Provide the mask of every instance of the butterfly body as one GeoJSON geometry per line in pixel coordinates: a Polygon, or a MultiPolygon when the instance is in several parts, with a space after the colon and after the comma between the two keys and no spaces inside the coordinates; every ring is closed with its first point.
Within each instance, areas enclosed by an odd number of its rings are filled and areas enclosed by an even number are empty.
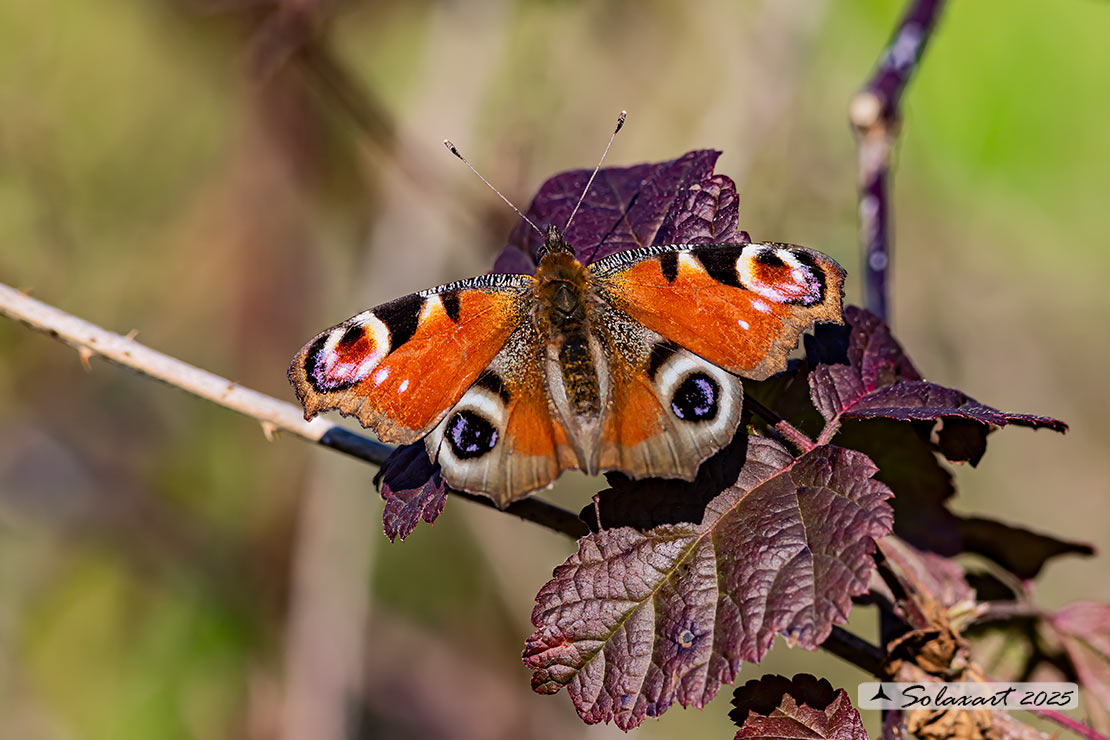
{"type": "Polygon", "coordinates": [[[692,478],[703,460],[729,442],[739,423],[743,397],[741,377],[761,379],[782,369],[801,332],[815,321],[840,322],[843,271],[830,258],[806,248],[775,244],[674,245],[620,252],[588,265],[581,264],[556,228],[548,229],[534,275],[488,275],[407,296],[358,315],[318,335],[303,348],[290,367],[291,380],[309,416],[330,408],[355,416],[387,442],[410,443],[423,437],[429,455],[452,487],[487,494],[501,506],[551,484],[564,469],[620,470],[634,477],[692,478]]]}

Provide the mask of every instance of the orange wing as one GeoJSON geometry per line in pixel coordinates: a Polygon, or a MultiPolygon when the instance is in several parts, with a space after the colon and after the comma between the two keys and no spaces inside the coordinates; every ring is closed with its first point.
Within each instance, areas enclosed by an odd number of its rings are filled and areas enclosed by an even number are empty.
{"type": "Polygon", "coordinates": [[[306,419],[331,408],[354,417],[388,443],[410,443],[427,434],[479,377],[525,317],[534,279],[530,276],[497,274],[474,278],[409,295],[360,314],[321,333],[303,347],[291,363],[288,376],[305,408],[306,419]]]}
{"type": "Polygon", "coordinates": [[[759,380],[785,369],[787,354],[796,346],[799,335],[816,321],[842,323],[843,269],[831,258],[807,248],[781,244],[752,244],[744,245],[720,245],[660,246],[618,253],[589,266],[601,294],[616,307],[655,332],[731,373],[759,380]]]}

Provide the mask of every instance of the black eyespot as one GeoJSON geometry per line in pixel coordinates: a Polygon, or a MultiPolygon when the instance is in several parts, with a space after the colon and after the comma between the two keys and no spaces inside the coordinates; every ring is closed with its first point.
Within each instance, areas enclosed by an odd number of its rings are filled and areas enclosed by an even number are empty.
{"type": "Polygon", "coordinates": [[[366,335],[366,329],[363,325],[356,324],[348,328],[343,335],[338,343],[338,347],[348,347],[354,344],[366,335]]]}
{"type": "Polygon", "coordinates": [[[771,249],[765,249],[758,252],[754,259],[761,264],[771,268],[781,268],[785,266],[785,262],[771,249]]]}
{"type": "Polygon", "coordinates": [[[792,252],[799,263],[806,268],[807,276],[811,282],[809,295],[798,301],[803,305],[809,306],[824,301],[826,292],[825,274],[810,254],[800,250],[792,252]]]}
{"type": "Polygon", "coordinates": [[[707,374],[698,372],[689,376],[680,384],[673,397],[671,403],[672,410],[679,419],[692,422],[706,421],[711,420],[717,415],[720,390],[718,383],[707,374]]]}
{"type": "Polygon", "coordinates": [[[323,350],[329,339],[331,333],[325,333],[314,342],[306,354],[303,365],[306,378],[317,392],[324,393],[344,390],[354,385],[355,381],[349,381],[328,377],[322,366],[324,355],[323,350]]]}
{"type": "Polygon", "coordinates": [[[483,417],[469,410],[464,410],[456,413],[447,423],[446,432],[447,439],[456,458],[461,459],[471,459],[480,457],[493,449],[498,440],[498,432],[490,422],[483,417]]]}

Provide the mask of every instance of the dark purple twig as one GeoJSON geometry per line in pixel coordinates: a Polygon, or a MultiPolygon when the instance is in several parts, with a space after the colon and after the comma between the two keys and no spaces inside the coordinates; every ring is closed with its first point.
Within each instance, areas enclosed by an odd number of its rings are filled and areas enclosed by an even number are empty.
{"type": "MultiPolygon", "coordinates": [[[[566,535],[576,540],[590,533],[589,527],[577,514],[537,498],[526,498],[514,502],[504,509],[506,513],[566,535]]],[[[496,508],[495,504],[488,497],[465,494],[468,499],[480,504],[496,508]]]]}
{"type": "MultiPolygon", "coordinates": [[[[858,210],[860,240],[863,249],[864,303],[870,311],[889,323],[889,299],[888,276],[891,246],[888,179],[891,153],[898,131],[900,118],[899,107],[901,96],[919,61],[944,4],[944,0],[910,0],[900,22],[883,52],[870,79],[850,102],[849,113],[857,144],[859,201],[858,210]]],[[[883,738],[902,737],[902,713],[883,710],[883,738]]],[[[882,610],[880,614],[880,629],[885,645],[899,626],[893,614],[882,610]]],[[[830,425],[825,432],[836,432],[830,425]]],[[[827,441],[823,432],[820,441],[827,441]]]]}
{"type": "Polygon", "coordinates": [[[838,626],[834,626],[829,636],[821,647],[829,652],[858,667],[876,677],[883,678],[884,674],[883,667],[885,657],[882,649],[872,644],[852,633],[838,626]]]}
{"type": "MultiPolygon", "coordinates": [[[[520,518],[577,539],[589,533],[589,528],[575,513],[539,499],[531,498],[513,502],[504,511],[520,518]]],[[[375,465],[381,465],[392,452],[394,448],[339,427],[332,427],[317,441],[321,445],[375,465]]],[[[484,506],[497,508],[493,501],[485,496],[452,490],[452,494],[484,506]]]]}
{"type": "Polygon", "coordinates": [[[329,429],[317,442],[321,445],[346,454],[374,465],[381,465],[390,455],[395,450],[392,446],[381,443],[337,426],[329,429]]]}
{"type": "Polygon", "coordinates": [[[886,321],[888,315],[888,273],[890,261],[889,186],[890,154],[897,136],[900,119],[899,105],[903,91],[916,68],[944,4],[944,0],[911,0],[895,32],[886,46],[869,81],[850,103],[849,114],[857,139],[859,178],[859,219],[865,278],[864,286],[865,306],[886,321]]]}

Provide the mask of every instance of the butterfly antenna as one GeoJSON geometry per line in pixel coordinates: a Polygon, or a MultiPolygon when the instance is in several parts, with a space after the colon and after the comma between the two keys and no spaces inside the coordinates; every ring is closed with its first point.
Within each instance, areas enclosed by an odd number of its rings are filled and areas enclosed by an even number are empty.
{"type": "Polygon", "coordinates": [[[564,234],[568,230],[576,214],[588,193],[593,181],[598,173],[605,158],[615,138],[616,134],[620,131],[624,124],[627,116],[627,112],[622,110],[619,114],[615,128],[611,136],[599,161],[591,175],[576,205],[563,229],[564,234]]]}
{"type": "Polygon", "coordinates": [[[544,233],[518,208],[477,171],[465,157],[460,153],[455,145],[449,140],[445,139],[443,142],[446,148],[459,159],[514,211],[538,233],[543,237],[544,233]]]}

